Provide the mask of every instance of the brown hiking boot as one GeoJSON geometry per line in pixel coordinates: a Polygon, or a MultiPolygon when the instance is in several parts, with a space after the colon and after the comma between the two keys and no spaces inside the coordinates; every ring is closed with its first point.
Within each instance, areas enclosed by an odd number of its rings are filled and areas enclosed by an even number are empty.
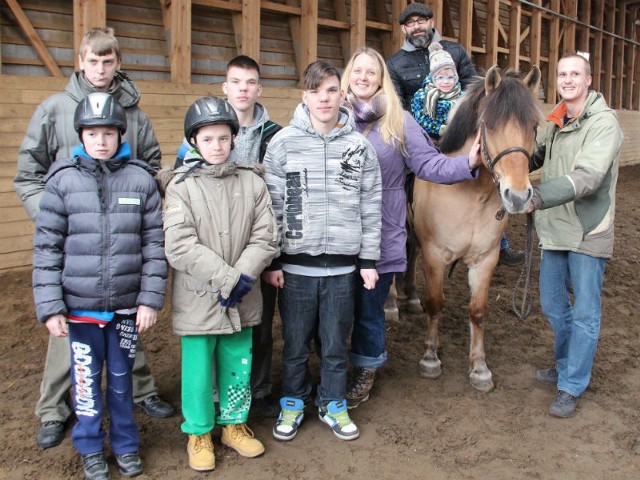
{"type": "Polygon", "coordinates": [[[254,433],[248,428],[246,424],[231,424],[227,425],[223,425],[222,432],[221,442],[237,451],[241,455],[245,457],[251,458],[259,456],[263,454],[265,450],[264,445],[254,437],[254,433]]]}
{"type": "Polygon", "coordinates": [[[347,389],[346,397],[347,403],[349,409],[357,407],[360,404],[368,400],[370,391],[374,383],[376,368],[355,368],[354,371],[353,377],[347,389]]]}
{"type": "Polygon", "coordinates": [[[187,448],[189,459],[189,466],[196,471],[209,471],[215,469],[215,462],[214,449],[210,434],[210,432],[202,435],[189,435],[189,439],[187,448]]]}

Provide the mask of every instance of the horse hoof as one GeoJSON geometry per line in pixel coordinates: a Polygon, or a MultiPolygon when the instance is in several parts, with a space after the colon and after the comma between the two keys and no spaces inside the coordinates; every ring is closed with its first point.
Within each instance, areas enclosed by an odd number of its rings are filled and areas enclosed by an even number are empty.
{"type": "Polygon", "coordinates": [[[394,307],[385,307],[384,309],[385,317],[385,321],[390,322],[388,321],[399,322],[399,310],[397,306],[392,306],[394,307]]]}
{"type": "Polygon", "coordinates": [[[492,373],[488,371],[483,373],[470,373],[470,380],[471,386],[480,391],[486,393],[490,392],[494,389],[494,385],[492,379],[492,373]]]}
{"type": "Polygon", "coordinates": [[[420,375],[425,378],[436,379],[441,375],[442,371],[441,367],[441,363],[439,359],[423,359],[419,363],[420,375]]]}
{"type": "Polygon", "coordinates": [[[405,310],[409,313],[414,314],[420,314],[424,313],[420,300],[417,296],[413,297],[409,297],[404,301],[403,310],[405,310]]]}

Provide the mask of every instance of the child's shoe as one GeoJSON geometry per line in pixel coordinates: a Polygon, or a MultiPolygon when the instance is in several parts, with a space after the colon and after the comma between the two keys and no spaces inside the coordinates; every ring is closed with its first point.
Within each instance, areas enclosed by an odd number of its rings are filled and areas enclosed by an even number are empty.
{"type": "Polygon", "coordinates": [[[342,400],[338,401],[333,401],[323,407],[319,407],[319,419],[331,427],[335,436],[343,440],[353,440],[359,437],[359,429],[350,418],[347,409],[347,404],[346,400],[342,400]]]}
{"type": "Polygon", "coordinates": [[[84,475],[85,480],[109,480],[110,476],[108,467],[103,451],[94,453],[82,455],[84,475]]]}
{"type": "Polygon", "coordinates": [[[277,439],[283,441],[288,441],[293,439],[297,434],[299,427],[303,420],[304,416],[304,402],[300,399],[289,397],[283,397],[280,401],[281,411],[274,427],[273,428],[273,436],[277,439]]]}
{"type": "Polygon", "coordinates": [[[133,477],[139,475],[143,473],[143,466],[140,458],[137,452],[130,452],[132,453],[120,454],[115,455],[116,460],[119,470],[120,474],[126,477],[133,477]]]}
{"type": "Polygon", "coordinates": [[[223,425],[222,430],[221,442],[237,451],[241,455],[245,457],[251,458],[259,456],[263,454],[265,450],[264,445],[254,437],[254,433],[248,428],[246,424],[231,424],[227,425],[223,425]]]}
{"type": "Polygon", "coordinates": [[[189,439],[187,448],[189,459],[189,466],[196,471],[210,471],[215,469],[215,460],[213,444],[211,439],[210,432],[202,435],[189,435],[189,439]]]}

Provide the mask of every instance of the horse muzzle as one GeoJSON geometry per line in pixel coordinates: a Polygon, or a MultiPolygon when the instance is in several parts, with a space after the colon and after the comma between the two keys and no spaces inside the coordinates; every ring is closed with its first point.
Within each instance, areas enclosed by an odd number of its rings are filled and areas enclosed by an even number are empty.
{"type": "Polygon", "coordinates": [[[502,203],[508,213],[513,214],[525,213],[528,202],[532,199],[533,193],[533,189],[530,185],[523,190],[515,190],[507,186],[500,184],[500,195],[502,203]]]}

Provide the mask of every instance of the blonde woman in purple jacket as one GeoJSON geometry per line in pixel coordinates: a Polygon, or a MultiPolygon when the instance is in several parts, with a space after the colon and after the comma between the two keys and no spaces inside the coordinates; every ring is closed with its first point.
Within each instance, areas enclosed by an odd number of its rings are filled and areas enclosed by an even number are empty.
{"type": "Polygon", "coordinates": [[[404,272],[406,268],[406,196],[404,187],[406,175],[411,171],[419,178],[431,182],[449,184],[474,179],[476,166],[480,163],[479,143],[475,143],[468,155],[448,157],[438,151],[409,112],[405,111],[396,93],[383,58],[377,51],[367,47],[357,49],[347,65],[342,80],[342,87],[346,94],[346,104],[353,110],[357,130],[367,137],[377,153],[380,165],[382,180],[382,216],[381,259],[376,263],[379,279],[374,289],[356,288],[355,319],[352,333],[350,359],[354,370],[352,379],[347,390],[348,407],[352,409],[368,399],[374,380],[376,370],[386,362],[384,303],[396,272],[404,272]]]}

